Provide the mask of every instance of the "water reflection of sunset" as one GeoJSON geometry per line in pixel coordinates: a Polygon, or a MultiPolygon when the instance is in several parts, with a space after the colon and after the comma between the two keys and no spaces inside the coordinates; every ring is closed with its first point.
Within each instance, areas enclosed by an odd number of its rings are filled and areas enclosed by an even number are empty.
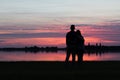
{"type": "Polygon", "coordinates": [[[32,53],[18,52],[0,52],[0,58],[1,56],[0,61],[64,61],[65,59],[65,54],[61,53],[57,53],[51,52],[47,53],[45,52],[35,53],[37,54],[33,53],[32,53]]]}
{"type": "MultiPolygon", "coordinates": [[[[0,52],[0,61],[65,61],[66,56],[66,52],[62,51],[57,51],[59,52],[42,52],[34,53],[26,52],[28,53],[22,52],[0,52]]],[[[118,53],[106,53],[99,55],[93,54],[89,54],[85,53],[83,57],[83,61],[106,61],[104,60],[108,61],[115,60],[120,60],[120,54],[118,53]]],[[[72,56],[71,55],[69,60],[71,61],[72,60],[72,56]]],[[[77,61],[77,57],[76,55],[76,59],[77,61]]]]}
{"type": "Polygon", "coordinates": [[[94,61],[99,60],[99,57],[101,56],[97,56],[94,54],[92,55],[84,54],[83,59],[83,61],[92,61],[96,60],[94,61]]]}

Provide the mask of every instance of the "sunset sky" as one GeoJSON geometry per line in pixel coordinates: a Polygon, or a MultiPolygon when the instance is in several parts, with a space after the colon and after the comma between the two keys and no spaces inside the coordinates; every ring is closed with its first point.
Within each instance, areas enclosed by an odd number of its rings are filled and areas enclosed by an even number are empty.
{"type": "Polygon", "coordinates": [[[69,28],[71,24],[75,24],[76,25],[76,29],[80,29],[85,39],[85,44],[91,43],[92,44],[101,43],[104,45],[120,45],[120,0],[0,0],[0,47],[14,47],[31,46],[35,45],[40,46],[55,46],[64,47],[65,45],[65,38],[66,34],[69,30],[69,28]]]}

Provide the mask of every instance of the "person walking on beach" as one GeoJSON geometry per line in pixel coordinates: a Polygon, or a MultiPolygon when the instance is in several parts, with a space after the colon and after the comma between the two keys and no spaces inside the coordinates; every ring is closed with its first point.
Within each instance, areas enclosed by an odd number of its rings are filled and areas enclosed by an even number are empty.
{"type": "Polygon", "coordinates": [[[64,61],[68,62],[71,54],[72,54],[72,62],[75,62],[75,55],[77,51],[77,47],[76,49],[77,45],[76,47],[77,41],[77,36],[75,30],[75,25],[71,25],[70,30],[72,31],[69,31],[66,35],[66,42],[67,50],[66,54],[67,52],[66,56],[66,60],[64,61]]]}
{"type": "Polygon", "coordinates": [[[77,50],[78,62],[82,62],[83,60],[83,55],[85,48],[84,43],[85,41],[83,36],[82,35],[80,30],[78,30],[76,31],[77,39],[77,45],[76,43],[77,50]]]}

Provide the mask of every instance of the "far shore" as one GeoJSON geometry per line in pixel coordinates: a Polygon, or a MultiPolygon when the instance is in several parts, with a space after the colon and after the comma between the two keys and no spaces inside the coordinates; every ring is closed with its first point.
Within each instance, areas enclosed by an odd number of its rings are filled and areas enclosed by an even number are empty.
{"type": "MultiPolygon", "coordinates": [[[[36,46],[26,47],[28,46],[19,48],[15,47],[8,47],[0,48],[0,51],[18,51],[31,52],[35,53],[40,52],[53,52],[62,51],[66,51],[66,47],[62,48],[60,48],[55,46],[47,47],[49,46],[45,47],[40,47],[36,46]]],[[[120,52],[120,46],[106,46],[98,45],[100,46],[96,45],[88,45],[86,46],[85,47],[85,53],[97,53],[95,52],[99,53],[110,52],[120,52]]]]}

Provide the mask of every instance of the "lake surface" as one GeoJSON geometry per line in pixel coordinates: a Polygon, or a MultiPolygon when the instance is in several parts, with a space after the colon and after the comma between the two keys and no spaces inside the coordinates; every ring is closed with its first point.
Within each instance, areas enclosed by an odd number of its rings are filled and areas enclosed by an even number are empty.
{"type": "MultiPolygon", "coordinates": [[[[65,51],[51,52],[39,52],[35,53],[27,52],[28,53],[24,52],[16,52],[18,51],[14,52],[6,52],[0,51],[0,61],[65,61],[66,56],[66,52],[65,51]]],[[[83,61],[120,61],[120,52],[108,52],[99,54],[94,53],[88,54],[89,53],[84,53],[83,57],[83,61]]],[[[70,62],[72,58],[70,55],[70,62]]],[[[77,57],[76,55],[76,59],[77,61],[77,57]]]]}

